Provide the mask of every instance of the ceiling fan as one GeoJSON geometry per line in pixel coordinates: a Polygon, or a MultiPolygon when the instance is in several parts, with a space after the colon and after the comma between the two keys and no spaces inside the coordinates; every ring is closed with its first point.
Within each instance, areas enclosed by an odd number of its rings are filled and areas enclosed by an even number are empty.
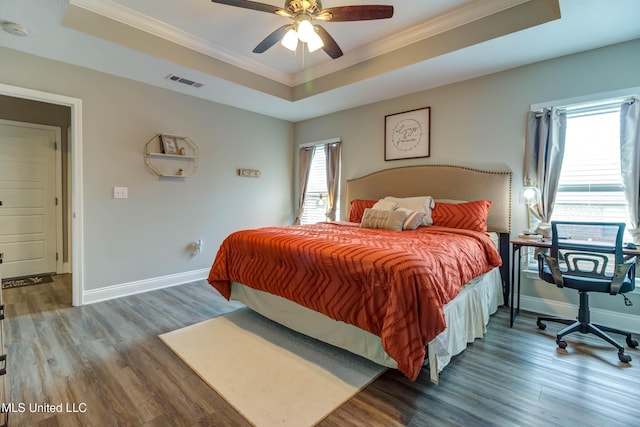
{"type": "Polygon", "coordinates": [[[393,17],[393,6],[381,5],[365,5],[336,7],[324,9],[320,0],[286,0],[283,8],[267,4],[245,0],[213,0],[211,2],[269,13],[274,13],[292,19],[293,23],[283,25],[268,36],[253,49],[253,53],[263,53],[279,41],[283,46],[292,51],[296,51],[299,41],[306,43],[310,53],[321,48],[334,60],[344,54],[331,35],[320,25],[313,25],[312,21],[340,22],[385,19],[393,17]]]}

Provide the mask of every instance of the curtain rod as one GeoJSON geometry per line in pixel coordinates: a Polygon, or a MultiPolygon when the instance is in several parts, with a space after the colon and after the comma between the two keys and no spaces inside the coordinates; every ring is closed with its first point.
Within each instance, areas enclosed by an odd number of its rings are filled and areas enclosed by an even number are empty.
{"type": "MultiPolygon", "coordinates": [[[[593,109],[600,109],[614,107],[626,103],[630,105],[636,101],[636,98],[632,96],[628,98],[620,98],[605,100],[598,102],[593,102],[578,104],[561,106],[555,107],[557,110],[557,114],[565,114],[568,112],[578,111],[584,109],[584,110],[593,109]]],[[[545,109],[531,111],[538,116],[544,113],[545,109]]],[[[553,107],[545,107],[549,109],[553,107]]]]}
{"type": "Polygon", "coordinates": [[[337,138],[331,138],[329,139],[312,142],[298,144],[300,148],[307,147],[312,147],[326,145],[333,144],[337,144],[341,143],[341,138],[339,137],[335,137],[337,138]]]}

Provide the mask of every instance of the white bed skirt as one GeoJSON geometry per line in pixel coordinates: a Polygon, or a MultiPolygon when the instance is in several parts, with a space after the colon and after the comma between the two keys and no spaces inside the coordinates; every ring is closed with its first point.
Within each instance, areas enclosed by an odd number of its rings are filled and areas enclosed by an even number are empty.
{"type": "MultiPolygon", "coordinates": [[[[380,338],[355,326],[338,321],[278,296],[254,289],[235,282],[231,286],[231,299],[239,301],[266,317],[291,329],[362,356],[381,365],[397,369],[397,362],[383,350],[380,338]]],[[[489,272],[472,280],[464,286],[459,295],[445,306],[446,329],[428,344],[428,358],[431,382],[438,383],[438,374],[449,364],[452,357],[465,349],[467,344],[484,335],[491,314],[495,313],[498,307],[504,303],[499,268],[495,268],[489,272]]]]}

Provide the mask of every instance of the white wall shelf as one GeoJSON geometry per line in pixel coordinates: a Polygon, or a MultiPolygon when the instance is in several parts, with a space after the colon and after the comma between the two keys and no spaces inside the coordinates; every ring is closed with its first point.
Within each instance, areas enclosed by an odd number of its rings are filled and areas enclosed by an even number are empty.
{"type": "Polygon", "coordinates": [[[145,166],[158,177],[169,178],[184,178],[192,176],[198,170],[199,160],[199,150],[197,145],[188,137],[163,134],[156,134],[144,145],[144,152],[145,166]],[[162,139],[163,136],[174,139],[177,150],[185,154],[164,153],[162,139]]]}

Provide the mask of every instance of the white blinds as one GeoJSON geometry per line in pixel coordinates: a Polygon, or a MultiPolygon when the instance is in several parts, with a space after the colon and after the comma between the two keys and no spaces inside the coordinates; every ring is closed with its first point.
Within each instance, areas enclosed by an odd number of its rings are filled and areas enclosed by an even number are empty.
{"type": "MultiPolygon", "coordinates": [[[[319,145],[315,151],[312,163],[311,168],[304,205],[304,213],[301,220],[301,224],[311,224],[326,221],[325,213],[327,208],[326,203],[328,190],[326,176],[326,156],[322,145],[319,145]]],[[[339,203],[338,210],[335,217],[339,219],[339,203]]]]}
{"type": "Polygon", "coordinates": [[[607,106],[600,109],[591,107],[589,111],[579,110],[567,112],[567,129],[565,145],[565,152],[555,205],[552,218],[556,220],[628,222],[626,203],[623,191],[620,164],[619,133],[620,129],[620,109],[607,106]]]}

